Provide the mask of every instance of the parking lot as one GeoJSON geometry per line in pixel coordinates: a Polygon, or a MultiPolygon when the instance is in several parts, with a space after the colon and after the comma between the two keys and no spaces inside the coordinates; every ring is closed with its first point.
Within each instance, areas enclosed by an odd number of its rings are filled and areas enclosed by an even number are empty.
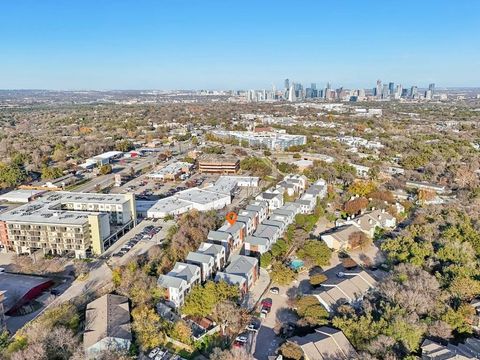
{"type": "Polygon", "coordinates": [[[153,246],[162,243],[166,236],[168,230],[174,223],[174,221],[165,221],[160,219],[156,220],[144,220],[133,229],[116,242],[104,255],[107,259],[109,257],[108,263],[111,265],[122,265],[126,263],[134,256],[145,253],[153,246]]]}
{"type": "Polygon", "coordinates": [[[301,273],[298,278],[290,286],[278,286],[278,294],[269,291],[264,298],[271,299],[271,308],[263,320],[254,340],[253,352],[256,359],[265,359],[274,354],[276,350],[285,339],[277,335],[281,329],[281,325],[297,321],[297,316],[291,309],[289,303],[289,299],[294,297],[298,294],[309,292],[308,273],[301,273]]]}

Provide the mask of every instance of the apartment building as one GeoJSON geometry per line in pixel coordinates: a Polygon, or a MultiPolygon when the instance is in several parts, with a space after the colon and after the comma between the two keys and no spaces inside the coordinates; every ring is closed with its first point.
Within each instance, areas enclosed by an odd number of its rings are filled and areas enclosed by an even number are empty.
{"type": "Polygon", "coordinates": [[[307,141],[306,136],[302,135],[296,135],[274,132],[262,132],[240,131],[234,131],[214,130],[212,133],[216,136],[223,138],[232,138],[241,141],[246,141],[251,146],[256,146],[266,148],[273,150],[284,150],[292,146],[299,145],[305,145],[307,141]]]}
{"type": "Polygon", "coordinates": [[[135,200],[133,194],[124,194],[120,195],[60,192],[54,192],[29,203],[4,213],[0,215],[0,241],[6,251],[14,251],[19,254],[24,253],[32,253],[38,250],[48,253],[60,255],[73,252],[77,258],[86,257],[89,253],[100,255],[122,234],[134,226],[136,219],[136,213],[135,200]]]}

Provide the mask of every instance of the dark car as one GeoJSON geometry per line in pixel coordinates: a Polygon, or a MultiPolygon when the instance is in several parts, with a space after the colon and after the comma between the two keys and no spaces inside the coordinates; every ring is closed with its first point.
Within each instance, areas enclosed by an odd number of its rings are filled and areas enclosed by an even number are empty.
{"type": "Polygon", "coordinates": [[[56,289],[51,289],[50,291],[50,295],[51,294],[55,296],[58,296],[60,294],[60,290],[56,289]]]}
{"type": "Polygon", "coordinates": [[[259,329],[261,325],[261,322],[257,319],[252,319],[252,321],[247,325],[246,329],[250,331],[257,332],[259,329]]]}

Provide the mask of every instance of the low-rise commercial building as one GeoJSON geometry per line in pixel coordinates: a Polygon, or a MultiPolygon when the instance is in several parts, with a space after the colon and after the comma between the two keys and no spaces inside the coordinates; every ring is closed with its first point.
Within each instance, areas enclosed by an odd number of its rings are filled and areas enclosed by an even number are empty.
{"type": "Polygon", "coordinates": [[[199,172],[204,173],[228,173],[233,174],[238,172],[240,168],[240,159],[218,154],[216,155],[204,155],[198,159],[198,168],[199,172]]]}
{"type": "Polygon", "coordinates": [[[165,181],[174,181],[180,178],[181,175],[185,174],[189,174],[193,166],[191,163],[185,162],[174,162],[146,176],[152,179],[156,180],[165,181]]]}
{"type": "Polygon", "coordinates": [[[100,255],[124,232],[134,226],[136,219],[136,208],[134,194],[103,194],[56,192],[42,197],[34,201],[4,213],[0,214],[0,241],[6,249],[20,253],[31,253],[41,249],[45,254],[49,253],[63,255],[72,251],[76,257],[85,257],[90,252],[96,255],[100,255]]]}
{"type": "Polygon", "coordinates": [[[170,215],[180,215],[192,209],[200,211],[219,210],[230,204],[236,189],[243,186],[258,186],[258,177],[221,176],[215,183],[204,188],[193,188],[181,191],[174,195],[157,201],[154,205],[149,208],[147,212],[147,217],[152,218],[163,218],[170,215]]]}
{"type": "Polygon", "coordinates": [[[52,279],[39,276],[31,276],[29,275],[0,272],[0,292],[3,296],[3,300],[1,305],[3,308],[3,312],[8,315],[14,315],[18,309],[19,309],[24,305],[34,300],[51,287],[54,283],[52,279]]]}

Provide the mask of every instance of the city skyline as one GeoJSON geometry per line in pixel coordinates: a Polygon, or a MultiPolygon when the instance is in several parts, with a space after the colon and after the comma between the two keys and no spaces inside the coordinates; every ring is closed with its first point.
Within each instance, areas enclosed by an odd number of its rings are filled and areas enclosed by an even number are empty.
{"type": "Polygon", "coordinates": [[[320,3],[309,1],[299,6],[286,1],[232,4],[220,2],[183,1],[162,3],[147,1],[98,2],[88,1],[68,5],[54,1],[41,2],[22,1],[0,5],[0,37],[3,55],[0,59],[0,89],[110,90],[115,89],[242,89],[269,88],[273,84],[280,89],[284,78],[289,77],[303,84],[314,82],[320,85],[332,80],[332,85],[348,88],[370,88],[374,79],[391,79],[396,83],[424,85],[435,82],[438,87],[480,87],[480,49],[476,35],[480,27],[480,4],[469,1],[445,1],[405,2],[401,5],[371,1],[364,2],[320,3]]]}

